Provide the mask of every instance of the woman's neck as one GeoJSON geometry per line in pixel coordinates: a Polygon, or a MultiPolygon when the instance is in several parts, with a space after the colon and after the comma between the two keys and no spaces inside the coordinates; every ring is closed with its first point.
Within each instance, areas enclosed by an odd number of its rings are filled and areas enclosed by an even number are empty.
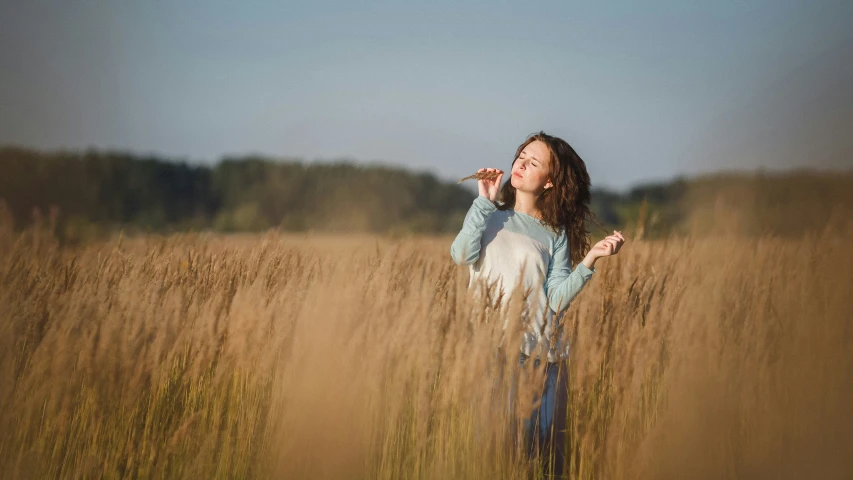
{"type": "Polygon", "coordinates": [[[513,207],[515,211],[529,215],[535,218],[541,218],[541,214],[536,206],[537,197],[531,193],[519,191],[516,191],[515,203],[513,207]]]}

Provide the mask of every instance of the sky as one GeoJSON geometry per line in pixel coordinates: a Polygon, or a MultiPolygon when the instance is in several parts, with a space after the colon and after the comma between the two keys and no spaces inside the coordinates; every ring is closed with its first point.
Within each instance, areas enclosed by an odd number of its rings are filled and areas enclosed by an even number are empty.
{"type": "Polygon", "coordinates": [[[517,146],[530,134],[541,130],[567,140],[584,159],[594,187],[624,189],[637,184],[730,169],[850,168],[853,158],[853,27],[853,2],[772,0],[701,2],[670,1],[546,2],[281,2],[161,1],[127,2],[4,1],[0,7],[0,143],[48,150],[97,148],[159,155],[181,161],[213,163],[224,157],[252,154],[317,161],[345,160],[395,165],[433,173],[444,179],[461,178],[484,166],[509,169],[517,146]]]}

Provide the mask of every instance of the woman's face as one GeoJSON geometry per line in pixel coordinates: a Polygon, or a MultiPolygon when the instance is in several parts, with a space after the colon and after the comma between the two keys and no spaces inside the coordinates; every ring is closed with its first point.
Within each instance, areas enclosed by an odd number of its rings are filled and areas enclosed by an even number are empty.
{"type": "Polygon", "coordinates": [[[515,160],[512,167],[511,181],[511,185],[519,191],[532,193],[536,195],[540,194],[547,188],[551,188],[552,185],[549,179],[550,173],[550,151],[547,145],[543,142],[539,140],[535,140],[524,147],[520,154],[515,160]]]}

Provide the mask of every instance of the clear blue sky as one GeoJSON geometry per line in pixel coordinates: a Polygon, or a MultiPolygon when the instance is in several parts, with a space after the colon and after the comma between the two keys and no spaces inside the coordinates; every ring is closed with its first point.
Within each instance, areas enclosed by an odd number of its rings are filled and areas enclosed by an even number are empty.
{"type": "Polygon", "coordinates": [[[839,168],[850,164],[848,132],[853,128],[853,27],[853,1],[687,1],[529,2],[365,2],[224,2],[210,1],[72,2],[11,1],[0,6],[0,142],[44,149],[97,147],[158,154],[191,161],[214,162],[223,156],[253,153],[310,160],[346,159],[394,164],[433,172],[444,178],[459,178],[483,166],[509,167],[515,147],[530,133],[541,130],[567,139],[587,162],[594,186],[622,188],[641,182],[722,169],[815,165],[839,168]]]}

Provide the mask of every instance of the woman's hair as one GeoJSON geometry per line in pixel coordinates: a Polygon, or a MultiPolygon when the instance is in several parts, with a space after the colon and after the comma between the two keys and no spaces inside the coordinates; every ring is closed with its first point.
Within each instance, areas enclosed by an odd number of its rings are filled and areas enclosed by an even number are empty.
{"type": "MultiPolygon", "coordinates": [[[[565,230],[567,237],[571,260],[573,265],[581,262],[590,245],[590,235],[585,226],[585,220],[592,220],[593,215],[589,208],[590,198],[590,179],[584,162],[567,142],[557,137],[551,136],[541,131],[529,136],[517,149],[513,162],[517,160],[522,150],[529,144],[537,140],[544,142],[548,147],[550,154],[550,179],[553,186],[545,190],[537,200],[537,209],[541,212],[543,221],[557,232],[565,230]]],[[[497,207],[501,210],[506,210],[514,207],[516,196],[516,188],[511,185],[511,181],[506,181],[500,190],[500,197],[503,204],[497,207]]]]}

